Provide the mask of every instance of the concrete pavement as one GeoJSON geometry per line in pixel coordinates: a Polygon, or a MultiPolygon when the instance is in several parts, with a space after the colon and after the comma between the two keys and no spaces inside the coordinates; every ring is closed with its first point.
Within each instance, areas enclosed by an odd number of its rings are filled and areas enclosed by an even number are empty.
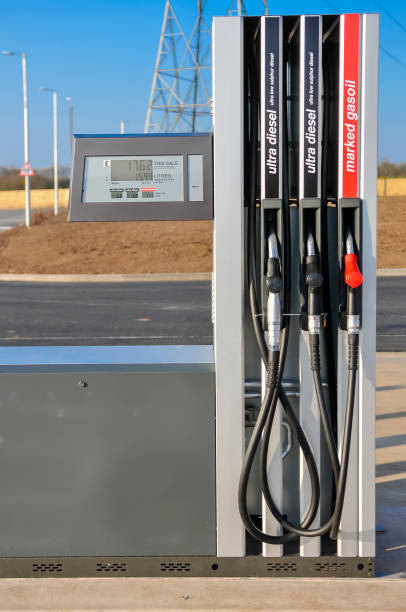
{"type": "MultiPolygon", "coordinates": [[[[385,526],[387,532],[377,535],[377,556],[376,571],[381,575],[390,575],[406,578],[406,377],[406,353],[379,353],[377,357],[377,385],[376,404],[377,408],[376,433],[376,487],[377,523],[385,526]]],[[[404,604],[406,609],[406,597],[404,604]]]]}
{"type": "Polygon", "coordinates": [[[379,611],[406,610],[406,389],[406,353],[382,353],[377,355],[377,522],[385,524],[386,532],[377,536],[377,578],[353,579],[330,578],[326,579],[284,578],[261,579],[201,578],[158,578],[40,579],[0,579],[0,610],[237,610],[299,611],[314,610],[379,611]]]}
{"type": "Polygon", "coordinates": [[[269,610],[282,612],[316,610],[331,611],[374,611],[405,610],[406,590],[406,581],[396,581],[385,579],[348,579],[290,578],[254,579],[210,578],[206,579],[192,578],[132,578],[52,579],[7,579],[0,582],[0,610],[46,610],[59,611],[63,610],[132,611],[160,610],[227,611],[269,610]]]}

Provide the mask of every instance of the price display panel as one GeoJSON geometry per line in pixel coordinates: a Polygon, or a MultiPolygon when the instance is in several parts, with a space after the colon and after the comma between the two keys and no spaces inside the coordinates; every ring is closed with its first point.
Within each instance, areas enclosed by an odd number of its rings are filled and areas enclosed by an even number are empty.
{"type": "Polygon", "coordinates": [[[213,217],[212,134],[177,135],[152,135],[83,135],[75,136],[69,211],[69,221],[105,221],[177,219],[209,219],[213,217]]]}

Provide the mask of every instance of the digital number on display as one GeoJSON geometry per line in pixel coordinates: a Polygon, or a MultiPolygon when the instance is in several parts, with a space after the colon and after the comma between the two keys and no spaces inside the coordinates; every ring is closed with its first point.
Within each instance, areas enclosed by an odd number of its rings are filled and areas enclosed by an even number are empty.
{"type": "Polygon", "coordinates": [[[141,159],[137,160],[111,160],[111,181],[124,181],[128,180],[137,181],[149,181],[153,180],[153,159],[141,159]]]}

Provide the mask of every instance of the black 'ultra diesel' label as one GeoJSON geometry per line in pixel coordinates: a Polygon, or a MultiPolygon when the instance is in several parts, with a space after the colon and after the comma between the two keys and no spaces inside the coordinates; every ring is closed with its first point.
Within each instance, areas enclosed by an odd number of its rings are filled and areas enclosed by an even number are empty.
{"type": "Polygon", "coordinates": [[[280,103],[281,86],[280,82],[281,74],[280,65],[281,61],[280,46],[280,17],[263,17],[261,35],[262,39],[261,68],[262,92],[262,139],[261,155],[262,159],[262,198],[280,198],[281,172],[280,166],[281,132],[281,120],[282,122],[280,103]]]}
{"type": "Polygon", "coordinates": [[[305,36],[301,46],[301,69],[302,91],[302,132],[301,136],[303,149],[302,166],[301,170],[303,174],[303,198],[319,197],[318,189],[319,179],[319,142],[320,120],[319,93],[320,31],[319,17],[304,17],[302,25],[301,36],[305,36]]]}

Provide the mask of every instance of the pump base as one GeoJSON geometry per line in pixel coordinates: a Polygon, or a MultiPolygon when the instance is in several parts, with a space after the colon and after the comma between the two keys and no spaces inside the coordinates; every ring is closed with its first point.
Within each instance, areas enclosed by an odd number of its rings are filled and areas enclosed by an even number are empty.
{"type": "Polygon", "coordinates": [[[128,577],[181,577],[279,577],[374,577],[374,558],[325,556],[317,557],[302,557],[296,556],[272,557],[252,556],[233,558],[232,557],[188,557],[58,557],[4,558],[0,559],[0,578],[89,577],[123,576],[128,577]]]}

